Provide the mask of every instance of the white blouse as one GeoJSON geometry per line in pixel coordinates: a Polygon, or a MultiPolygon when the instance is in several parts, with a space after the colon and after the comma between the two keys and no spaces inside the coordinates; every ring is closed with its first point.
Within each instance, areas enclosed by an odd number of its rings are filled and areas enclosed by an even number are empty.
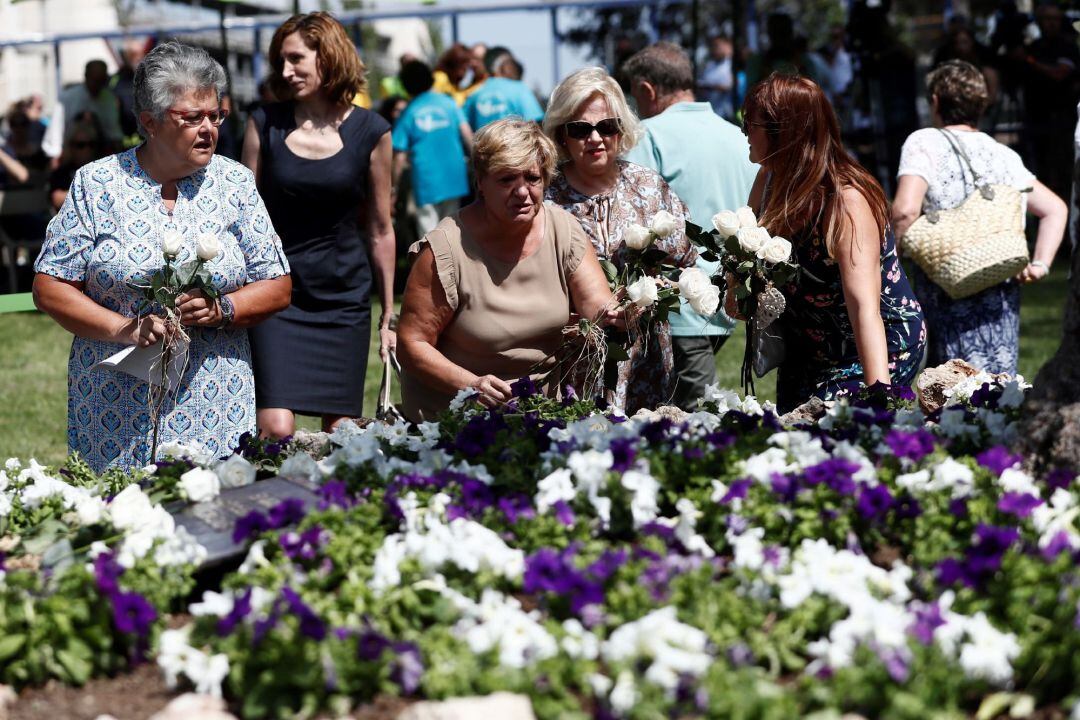
{"type": "MultiPolygon", "coordinates": [[[[928,187],[923,203],[923,212],[948,209],[958,206],[975,190],[971,174],[953,149],[947,138],[937,128],[925,128],[912,133],[903,145],[899,167],[898,176],[913,175],[921,177],[927,182],[928,187]]],[[[1020,190],[1031,189],[1036,178],[1025,166],[1016,152],[982,132],[949,131],[967,155],[980,180],[986,183],[1012,186],[1020,190]]]]}

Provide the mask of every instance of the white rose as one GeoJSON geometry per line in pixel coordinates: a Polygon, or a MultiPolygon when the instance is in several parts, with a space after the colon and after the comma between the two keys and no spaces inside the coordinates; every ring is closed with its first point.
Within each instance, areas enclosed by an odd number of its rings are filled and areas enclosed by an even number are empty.
{"type": "Polygon", "coordinates": [[[741,248],[748,253],[755,254],[769,241],[770,237],[768,233],[764,228],[756,227],[744,227],[738,230],[736,234],[741,248]]]}
{"type": "Polygon", "coordinates": [[[657,237],[664,238],[668,237],[678,229],[678,221],[675,216],[664,210],[660,210],[653,218],[650,229],[657,237]]]}
{"type": "Polygon", "coordinates": [[[177,256],[182,248],[183,244],[183,238],[181,234],[175,230],[169,230],[164,233],[162,241],[162,250],[165,257],[169,258],[173,258],[177,256]]]}
{"type": "Polygon", "coordinates": [[[758,226],[758,223],[755,214],[751,208],[747,206],[744,206],[737,209],[735,213],[739,221],[740,226],[744,228],[754,228],[758,226]]]}
{"type": "Polygon", "coordinates": [[[113,525],[120,530],[131,530],[141,526],[146,523],[149,515],[152,511],[153,507],[148,498],[136,483],[128,486],[113,498],[109,505],[109,514],[113,525]]]}
{"type": "Polygon", "coordinates": [[[791,254],[792,248],[791,243],[783,237],[773,237],[757,250],[757,257],[773,264],[788,260],[791,254]]]}
{"type": "Polygon", "coordinates": [[[623,232],[623,240],[626,246],[635,250],[642,250],[648,247],[652,243],[653,239],[652,231],[645,227],[637,224],[632,224],[623,232]]]}
{"type": "Polygon", "coordinates": [[[284,478],[316,481],[320,477],[320,471],[317,462],[309,455],[303,452],[289,456],[282,464],[277,475],[284,478]]]}
{"type": "Polygon", "coordinates": [[[678,286],[680,291],[680,295],[688,301],[692,301],[706,291],[711,284],[707,275],[701,269],[694,267],[689,267],[682,270],[678,282],[678,286]]]}
{"type": "Polygon", "coordinates": [[[245,486],[254,482],[256,477],[256,468],[242,456],[234,454],[216,466],[215,471],[223,488],[236,488],[245,486]]]}
{"type": "Polygon", "coordinates": [[[688,300],[691,307],[694,311],[705,317],[710,317],[716,313],[719,307],[720,301],[720,290],[714,285],[710,284],[703,293],[688,300]]]}
{"type": "Polygon", "coordinates": [[[199,259],[209,262],[218,256],[221,252],[220,243],[217,236],[212,234],[204,234],[199,236],[196,245],[196,253],[199,259]]]}
{"type": "Polygon", "coordinates": [[[180,476],[180,486],[189,500],[196,503],[212,500],[220,494],[220,483],[217,474],[210,470],[202,468],[195,468],[180,476]]]}
{"type": "Polygon", "coordinates": [[[656,283],[654,279],[650,277],[644,277],[626,287],[628,296],[634,303],[640,307],[649,307],[657,300],[658,294],[656,283]]]}
{"type": "Polygon", "coordinates": [[[713,216],[712,221],[713,225],[719,232],[722,237],[726,238],[736,234],[738,230],[742,225],[738,216],[735,211],[722,211],[713,216]]]}

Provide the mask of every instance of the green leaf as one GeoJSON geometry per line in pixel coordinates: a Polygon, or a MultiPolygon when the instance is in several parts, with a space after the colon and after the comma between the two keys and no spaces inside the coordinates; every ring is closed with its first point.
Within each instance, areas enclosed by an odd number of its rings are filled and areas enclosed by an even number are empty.
{"type": "Polygon", "coordinates": [[[92,671],[92,666],[90,662],[66,648],[57,651],[56,656],[60,663],[67,672],[71,682],[76,685],[84,685],[89,678],[92,671]]]}
{"type": "Polygon", "coordinates": [[[26,636],[23,634],[14,634],[10,635],[6,635],[0,639],[0,663],[16,655],[22,648],[26,641],[26,636]]]}
{"type": "Polygon", "coordinates": [[[618,276],[618,270],[614,264],[609,260],[605,259],[601,259],[599,262],[607,280],[610,283],[614,282],[618,276]]]}

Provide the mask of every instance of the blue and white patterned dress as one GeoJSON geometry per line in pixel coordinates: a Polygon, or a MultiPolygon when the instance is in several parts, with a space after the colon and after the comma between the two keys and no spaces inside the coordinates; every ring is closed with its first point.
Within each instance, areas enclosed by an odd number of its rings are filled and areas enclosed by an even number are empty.
{"type": "MultiPolygon", "coordinates": [[[[35,271],[62,279],[84,283],[84,292],[95,302],[126,317],[135,317],[141,299],[126,283],[146,281],[150,273],[162,266],[161,240],[166,230],[175,229],[186,239],[178,261],[193,260],[195,240],[201,233],[217,234],[223,252],[209,263],[215,285],[225,294],[253,282],[285,275],[290,270],[250,170],[216,154],[206,167],[179,181],[174,210],[168,212],[161,198],[161,186],[142,170],[132,149],[83,166],[76,174],[66,201],[49,226],[35,271]]],[[[188,365],[174,399],[171,395],[163,407],[159,442],[198,443],[217,456],[230,453],[242,433],[255,431],[254,389],[247,330],[186,328],[191,338],[188,365]]],[[[123,372],[91,369],[94,364],[121,350],[125,345],[75,336],[69,360],[68,449],[79,454],[96,472],[111,467],[140,467],[150,462],[152,428],[147,404],[148,384],[123,372]]]]}

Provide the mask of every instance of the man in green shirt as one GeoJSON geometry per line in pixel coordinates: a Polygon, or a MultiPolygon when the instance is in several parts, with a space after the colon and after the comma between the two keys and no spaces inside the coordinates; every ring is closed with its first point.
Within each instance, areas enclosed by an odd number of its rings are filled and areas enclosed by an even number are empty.
{"type": "MultiPolygon", "coordinates": [[[[627,155],[626,160],[658,171],[689,208],[691,222],[710,229],[712,216],[723,210],[733,210],[746,204],[758,169],[749,159],[749,145],[738,127],[716,115],[708,102],[695,102],[693,69],[689,58],[678,45],[662,41],[643,49],[626,61],[621,71],[628,82],[645,130],[643,138],[627,155]]],[[[715,353],[731,333],[735,323],[720,310],[711,320],[698,315],[683,301],[680,313],[669,316],[674,348],[677,384],[672,403],[692,411],[708,384],[716,383],[715,353]]],[[[698,260],[698,266],[710,276],[717,271],[718,264],[698,260]]]]}

